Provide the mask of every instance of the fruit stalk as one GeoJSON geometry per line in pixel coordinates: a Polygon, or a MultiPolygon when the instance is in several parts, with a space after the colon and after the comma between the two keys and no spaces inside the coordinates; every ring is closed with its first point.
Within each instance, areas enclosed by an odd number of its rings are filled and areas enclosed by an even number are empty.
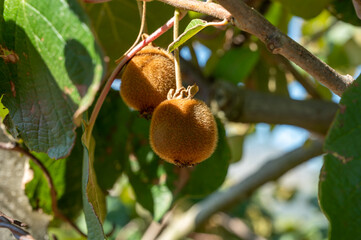
{"type": "MultiPolygon", "coordinates": [[[[175,50],[174,48],[175,66],[175,72],[176,84],[176,88],[178,89],[182,88],[182,82],[180,66],[179,50],[177,47],[175,50]]],[[[179,9],[175,9],[174,16],[173,35],[174,40],[175,42],[179,35],[179,21],[180,13],[179,9]]]]}

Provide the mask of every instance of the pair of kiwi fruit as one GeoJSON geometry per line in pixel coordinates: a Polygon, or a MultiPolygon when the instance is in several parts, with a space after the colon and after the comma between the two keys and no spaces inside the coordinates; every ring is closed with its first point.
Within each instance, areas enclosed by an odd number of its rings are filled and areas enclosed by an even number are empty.
{"type": "Polygon", "coordinates": [[[215,120],[208,106],[202,101],[194,99],[190,89],[176,89],[174,58],[171,54],[161,48],[150,46],[146,46],[133,57],[128,63],[124,70],[121,80],[120,94],[125,103],[129,106],[138,111],[143,115],[152,115],[150,129],[150,143],[153,150],[156,154],[166,161],[182,167],[188,166],[192,166],[203,161],[212,155],[217,144],[218,136],[217,128],[215,120]]]}

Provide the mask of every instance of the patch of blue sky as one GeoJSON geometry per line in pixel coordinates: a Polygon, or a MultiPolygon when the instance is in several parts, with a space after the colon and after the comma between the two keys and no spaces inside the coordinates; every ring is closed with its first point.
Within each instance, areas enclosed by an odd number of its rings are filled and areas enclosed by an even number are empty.
{"type": "Polygon", "coordinates": [[[121,80],[122,79],[115,79],[112,84],[111,87],[113,90],[119,91],[120,90],[121,80]]]}
{"type": "Polygon", "coordinates": [[[278,125],[271,131],[270,125],[262,123],[256,125],[256,130],[254,142],[259,144],[263,144],[267,142],[269,143],[270,147],[275,147],[282,151],[286,152],[296,148],[302,145],[309,137],[309,132],[301,128],[296,127],[287,125],[278,125]]]}
{"type": "Polygon", "coordinates": [[[289,93],[291,98],[293,99],[300,100],[304,100],[306,98],[307,94],[307,92],[301,84],[297,81],[294,81],[290,83],[289,82],[288,87],[289,93]]]}
{"type": "Polygon", "coordinates": [[[299,42],[302,36],[302,28],[301,28],[304,21],[302,18],[293,16],[295,17],[292,17],[288,25],[288,36],[294,40],[294,41],[299,42]]]}
{"type": "Polygon", "coordinates": [[[189,61],[190,61],[192,57],[188,46],[185,46],[181,48],[180,53],[181,57],[186,60],[189,61]]]}
{"type": "MultiPolygon", "coordinates": [[[[197,57],[198,63],[201,67],[204,67],[212,53],[210,49],[200,43],[196,42],[193,45],[195,53],[197,57]]],[[[180,54],[184,59],[188,61],[191,60],[192,57],[189,48],[186,46],[181,49],[180,54]]]]}

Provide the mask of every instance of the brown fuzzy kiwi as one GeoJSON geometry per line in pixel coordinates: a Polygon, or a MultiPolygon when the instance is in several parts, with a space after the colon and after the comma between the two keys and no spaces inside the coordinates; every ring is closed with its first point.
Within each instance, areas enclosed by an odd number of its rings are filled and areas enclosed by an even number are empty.
{"type": "Polygon", "coordinates": [[[172,55],[166,51],[160,48],[151,46],[146,46],[140,51],[130,60],[125,69],[123,75],[122,73],[120,92],[122,98],[127,105],[141,112],[141,114],[148,114],[153,112],[154,108],[160,104],[163,101],[167,99],[167,94],[170,89],[176,87],[175,74],[174,59],[172,55]]]}
{"type": "Polygon", "coordinates": [[[218,138],[218,133],[215,120],[210,110],[206,104],[200,100],[188,99],[174,99],[163,101],[155,110],[152,117],[150,129],[150,144],[155,153],[159,155],[162,159],[179,166],[192,166],[203,161],[211,156],[216,147],[218,138]]]}

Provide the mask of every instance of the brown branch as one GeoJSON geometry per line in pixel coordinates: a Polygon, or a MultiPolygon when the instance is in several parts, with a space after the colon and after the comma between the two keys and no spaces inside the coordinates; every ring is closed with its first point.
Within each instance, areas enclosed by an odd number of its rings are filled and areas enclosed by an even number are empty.
{"type": "Polygon", "coordinates": [[[244,180],[227,189],[216,192],[211,195],[202,201],[194,205],[184,213],[178,216],[173,217],[169,225],[162,233],[158,239],[160,240],[179,239],[183,238],[193,231],[206,220],[215,213],[224,209],[228,208],[245,200],[257,189],[264,184],[270,181],[276,180],[291,169],[306,161],[323,153],[322,147],[323,143],[320,141],[310,141],[303,146],[275,159],[268,161],[255,172],[251,174],[244,180]]]}
{"type": "Polygon", "coordinates": [[[0,210],[0,228],[6,228],[10,230],[16,239],[27,240],[35,240],[30,234],[30,233],[22,229],[21,227],[26,227],[27,225],[17,220],[15,220],[7,216],[3,213],[0,210]]]}
{"type": "Polygon", "coordinates": [[[352,0],[355,10],[356,13],[359,19],[361,19],[361,0],[352,0]]]}
{"type": "Polygon", "coordinates": [[[159,234],[166,226],[170,220],[173,214],[174,214],[174,209],[177,207],[173,207],[170,211],[167,212],[163,218],[161,223],[160,223],[153,221],[152,222],[149,226],[148,228],[143,235],[141,239],[142,240],[154,240],[159,234]]]}
{"type": "Polygon", "coordinates": [[[235,0],[219,0],[218,2],[231,13],[236,20],[235,24],[239,28],[256,36],[263,42],[272,53],[282,55],[295,63],[306,71],[321,83],[338,95],[341,96],[345,90],[352,82],[354,80],[352,76],[348,75],[341,75],[325,63],[323,62],[299,44],[283,33],[269,22],[261,15],[256,11],[247,6],[243,1],[235,0]]]}
{"type": "Polygon", "coordinates": [[[79,227],[60,211],[57,205],[57,195],[55,187],[51,176],[49,172],[40,160],[26,149],[22,148],[19,144],[15,143],[4,143],[0,142],[0,149],[15,151],[23,154],[28,157],[40,168],[44,175],[48,184],[50,191],[52,210],[54,212],[54,216],[59,218],[71,225],[81,236],[86,237],[88,237],[78,228],[79,227]]]}
{"type": "Polygon", "coordinates": [[[224,19],[231,20],[231,13],[218,4],[210,2],[203,2],[195,0],[158,0],[160,1],[180,9],[189,10],[209,15],[223,20],[224,19]]]}
{"type": "Polygon", "coordinates": [[[263,42],[272,53],[282,55],[295,63],[340,97],[345,90],[354,80],[352,76],[348,75],[342,75],[338,73],[299,44],[283,33],[269,22],[260,14],[255,10],[246,5],[247,4],[240,0],[217,0],[221,5],[213,3],[207,3],[194,0],[185,0],[181,1],[177,0],[158,0],[171,5],[183,9],[195,11],[210,15],[222,19],[228,19],[232,22],[232,16],[235,20],[235,25],[240,29],[256,36],[263,42]]]}
{"type": "Polygon", "coordinates": [[[306,100],[294,100],[287,97],[259,92],[249,90],[239,87],[227,82],[220,82],[215,85],[212,97],[212,102],[211,106],[216,110],[224,113],[226,119],[233,122],[256,123],[260,122],[272,124],[286,124],[300,127],[322,135],[326,134],[338,109],[338,105],[332,102],[314,99],[306,100]]]}

